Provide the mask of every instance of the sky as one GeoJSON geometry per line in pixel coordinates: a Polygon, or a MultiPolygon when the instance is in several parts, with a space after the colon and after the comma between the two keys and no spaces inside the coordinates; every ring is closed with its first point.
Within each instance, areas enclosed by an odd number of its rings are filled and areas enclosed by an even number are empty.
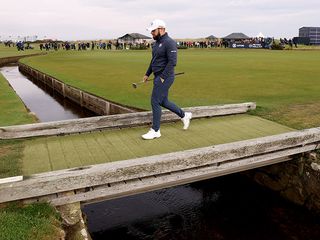
{"type": "Polygon", "coordinates": [[[210,36],[223,37],[234,32],[241,32],[251,37],[257,36],[260,31],[266,36],[278,38],[283,37],[291,38],[298,35],[300,27],[307,26],[320,27],[320,0],[314,0],[218,0],[163,0],[159,1],[133,0],[32,0],[26,1],[16,0],[0,0],[0,41],[10,37],[37,36],[38,40],[45,38],[68,40],[115,39],[127,33],[137,32],[148,36],[151,34],[145,30],[156,17],[165,21],[167,25],[167,31],[172,38],[200,38],[210,36]]]}

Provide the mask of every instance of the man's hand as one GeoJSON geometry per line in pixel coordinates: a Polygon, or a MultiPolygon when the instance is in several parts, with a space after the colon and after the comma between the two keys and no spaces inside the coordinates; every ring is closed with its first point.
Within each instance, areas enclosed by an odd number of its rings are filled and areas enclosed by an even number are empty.
{"type": "Polygon", "coordinates": [[[144,83],[148,81],[149,76],[145,75],[143,78],[143,81],[144,83]]]}

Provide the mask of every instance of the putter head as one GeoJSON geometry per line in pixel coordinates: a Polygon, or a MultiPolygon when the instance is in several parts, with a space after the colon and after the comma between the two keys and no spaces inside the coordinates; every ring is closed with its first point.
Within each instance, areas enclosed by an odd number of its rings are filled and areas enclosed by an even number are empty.
{"type": "Polygon", "coordinates": [[[137,88],[137,84],[135,83],[132,84],[133,88],[137,88]]]}

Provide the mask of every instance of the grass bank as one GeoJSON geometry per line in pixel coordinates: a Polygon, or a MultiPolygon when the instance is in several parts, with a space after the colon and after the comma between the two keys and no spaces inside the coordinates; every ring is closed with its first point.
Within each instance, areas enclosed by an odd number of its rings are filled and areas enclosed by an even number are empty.
{"type": "MultiPolygon", "coordinates": [[[[181,106],[185,107],[190,106],[207,105],[253,101],[257,102],[258,108],[254,114],[297,128],[316,126],[320,123],[318,116],[311,120],[302,113],[296,111],[296,107],[302,105],[311,112],[320,101],[320,70],[317,63],[320,58],[320,51],[282,51],[230,49],[190,49],[179,51],[178,65],[176,71],[186,71],[185,75],[177,77],[171,91],[171,99],[181,106]],[[300,122],[292,121],[292,114],[295,119],[300,118],[300,122]]],[[[149,63],[151,51],[80,51],[71,52],[61,51],[45,56],[41,56],[20,60],[23,62],[66,82],[66,83],[80,88],[116,102],[145,109],[150,109],[150,95],[152,84],[148,84],[137,89],[132,88],[131,83],[140,81],[149,63]]]]}
{"type": "Polygon", "coordinates": [[[0,72],[0,90],[1,88],[0,97],[0,105],[1,111],[0,122],[0,126],[4,126],[22,124],[30,123],[35,122],[35,120],[33,116],[29,114],[25,106],[21,100],[16,94],[2,74],[0,72]]]}
{"type": "MultiPolygon", "coordinates": [[[[64,234],[61,230],[61,222],[58,214],[53,207],[45,203],[23,206],[11,205],[5,208],[0,208],[0,240],[44,240],[59,239],[64,234]]],[[[0,73],[0,106],[1,110],[0,121],[0,126],[31,123],[36,120],[30,115],[19,97],[15,93],[8,83],[0,73]]],[[[21,161],[24,147],[24,141],[15,141],[17,140],[8,141],[0,140],[0,178],[21,175],[22,173],[21,161]]],[[[14,48],[6,48],[0,43],[0,58],[35,53],[35,51],[31,50],[19,52],[14,48]]]]}
{"type": "Polygon", "coordinates": [[[34,49],[30,49],[22,51],[18,51],[16,47],[8,47],[3,45],[5,44],[1,43],[0,44],[0,58],[16,56],[25,55],[33,54],[41,52],[40,51],[37,45],[32,44],[30,44],[36,48],[34,49]]]}
{"type": "MultiPolygon", "coordinates": [[[[19,97],[15,93],[8,83],[0,73],[0,87],[1,91],[0,96],[0,106],[1,110],[0,121],[0,126],[4,126],[20,124],[32,123],[36,121],[33,116],[29,114],[23,103],[19,97]]],[[[19,175],[21,174],[21,163],[22,153],[24,146],[24,141],[8,141],[0,140],[0,178],[19,175]]]]}
{"type": "Polygon", "coordinates": [[[42,203],[28,205],[23,207],[15,205],[11,205],[6,208],[0,210],[0,240],[41,240],[60,239],[63,234],[60,229],[61,223],[59,215],[53,207],[52,208],[49,204],[42,203]]]}

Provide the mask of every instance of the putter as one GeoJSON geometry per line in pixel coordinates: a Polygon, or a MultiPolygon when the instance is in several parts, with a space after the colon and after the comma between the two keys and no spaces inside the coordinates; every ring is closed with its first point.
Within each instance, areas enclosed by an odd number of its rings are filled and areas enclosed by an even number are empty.
{"type": "MultiPolygon", "coordinates": [[[[137,83],[132,83],[133,88],[136,88],[140,85],[147,82],[155,80],[154,79],[153,77],[152,79],[148,79],[146,82],[142,81],[137,83]]],[[[180,73],[175,73],[175,76],[184,74],[184,72],[178,72],[180,73]]]]}

